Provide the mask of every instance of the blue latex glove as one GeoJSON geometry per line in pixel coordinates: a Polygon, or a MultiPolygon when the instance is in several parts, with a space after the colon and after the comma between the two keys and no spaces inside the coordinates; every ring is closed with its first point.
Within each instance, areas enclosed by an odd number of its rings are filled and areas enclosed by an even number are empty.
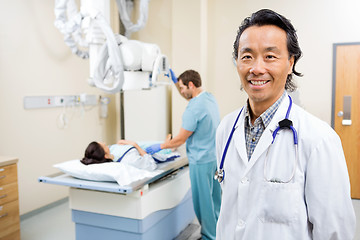
{"type": "Polygon", "coordinates": [[[160,144],[154,144],[146,148],[146,152],[151,155],[153,155],[155,153],[160,151],[161,149],[160,144]]]}
{"type": "Polygon", "coordinates": [[[170,67],[169,71],[170,69],[171,79],[174,83],[175,84],[178,82],[177,77],[176,77],[174,72],[173,72],[171,68],[170,67]]]}

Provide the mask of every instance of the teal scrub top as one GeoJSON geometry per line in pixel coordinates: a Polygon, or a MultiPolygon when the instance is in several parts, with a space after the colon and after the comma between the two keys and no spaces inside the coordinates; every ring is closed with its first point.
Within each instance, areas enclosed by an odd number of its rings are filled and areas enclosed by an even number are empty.
{"type": "Polygon", "coordinates": [[[194,164],[208,163],[211,162],[216,161],[216,155],[215,144],[216,130],[220,122],[220,116],[217,102],[213,95],[207,92],[202,92],[196,97],[191,99],[182,117],[182,127],[186,130],[194,132],[186,141],[186,147],[189,163],[194,164]]]}

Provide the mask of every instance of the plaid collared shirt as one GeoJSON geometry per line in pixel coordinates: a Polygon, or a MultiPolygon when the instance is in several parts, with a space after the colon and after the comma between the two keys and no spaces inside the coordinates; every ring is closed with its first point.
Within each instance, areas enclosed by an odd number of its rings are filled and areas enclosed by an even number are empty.
{"type": "Polygon", "coordinates": [[[247,107],[245,111],[245,137],[246,147],[248,158],[249,161],[259,140],[262,134],[271,121],[280,104],[286,95],[285,90],[284,92],[280,98],[270,107],[255,120],[254,125],[251,123],[250,112],[249,99],[247,102],[247,107]]]}

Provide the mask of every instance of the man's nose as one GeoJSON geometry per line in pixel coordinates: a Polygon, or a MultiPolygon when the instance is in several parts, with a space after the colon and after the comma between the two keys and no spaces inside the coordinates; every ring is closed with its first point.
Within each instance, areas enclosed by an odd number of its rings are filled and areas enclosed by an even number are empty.
{"type": "Polygon", "coordinates": [[[264,74],[266,72],[265,63],[263,60],[264,59],[259,58],[254,61],[253,61],[252,65],[250,69],[250,73],[254,74],[255,75],[264,74]]]}

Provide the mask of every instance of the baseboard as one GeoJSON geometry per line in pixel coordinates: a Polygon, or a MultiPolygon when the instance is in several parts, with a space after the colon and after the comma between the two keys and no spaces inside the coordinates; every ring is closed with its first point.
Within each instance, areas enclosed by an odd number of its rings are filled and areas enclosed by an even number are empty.
{"type": "Polygon", "coordinates": [[[45,211],[52,208],[62,204],[69,201],[69,199],[70,198],[66,197],[62,199],[61,199],[44,206],[29,212],[24,214],[20,215],[20,221],[21,221],[25,220],[29,218],[45,211]]]}

